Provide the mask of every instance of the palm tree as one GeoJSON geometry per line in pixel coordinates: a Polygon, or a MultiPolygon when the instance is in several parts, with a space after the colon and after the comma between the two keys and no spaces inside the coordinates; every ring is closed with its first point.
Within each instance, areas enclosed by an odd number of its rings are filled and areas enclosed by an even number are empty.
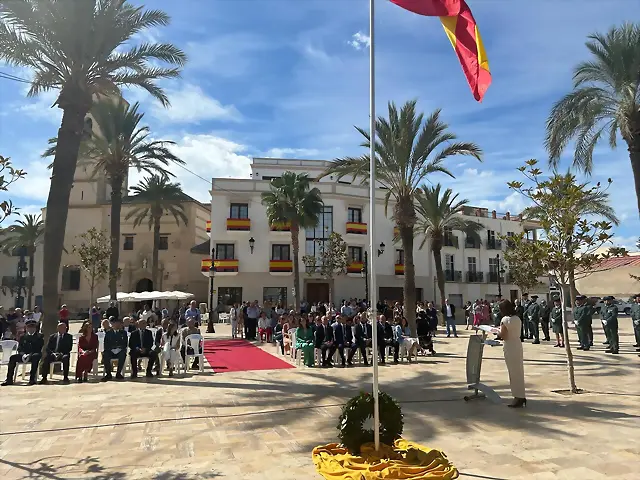
{"type": "Polygon", "coordinates": [[[44,233],[44,223],[39,215],[25,214],[23,220],[17,220],[16,223],[1,231],[0,235],[2,242],[2,253],[9,254],[16,249],[21,248],[26,248],[26,253],[29,257],[29,277],[27,285],[27,308],[32,309],[33,281],[35,277],[34,270],[34,260],[36,248],[42,241],[44,233]]]}
{"type": "Polygon", "coordinates": [[[167,176],[160,175],[154,175],[144,179],[138,185],[130,188],[135,194],[130,199],[132,203],[140,204],[128,213],[125,218],[128,220],[134,217],[134,228],[141,225],[147,219],[149,228],[153,230],[152,277],[153,288],[158,288],[158,264],[161,222],[162,217],[166,214],[171,214],[179,227],[181,221],[185,226],[189,223],[185,212],[184,201],[189,199],[182,190],[179,183],[170,183],[167,176]]]}
{"type": "Polygon", "coordinates": [[[297,174],[293,172],[284,172],[281,177],[272,179],[269,191],[262,193],[262,203],[266,208],[267,217],[270,224],[289,223],[292,243],[294,283],[294,302],[296,313],[300,307],[299,235],[301,228],[313,228],[317,226],[324,206],[319,189],[315,187],[311,189],[311,180],[307,174],[297,174]]]}
{"type": "Polygon", "coordinates": [[[453,230],[461,231],[471,235],[477,234],[483,228],[480,223],[464,219],[460,215],[469,202],[465,199],[458,201],[458,195],[448,188],[441,194],[441,185],[439,184],[433,187],[423,186],[416,196],[416,210],[418,214],[417,233],[424,236],[419,248],[423,247],[429,240],[435,263],[437,281],[442,305],[445,303],[445,279],[443,270],[441,253],[444,242],[446,231],[453,230]]]}
{"type": "MultiPolygon", "coordinates": [[[[392,101],[388,106],[389,118],[379,117],[376,122],[376,179],[386,190],[384,201],[386,214],[391,200],[393,200],[393,212],[392,217],[398,227],[404,250],[405,269],[404,273],[404,310],[413,334],[416,335],[416,296],[415,271],[413,258],[414,228],[417,222],[416,207],[416,197],[421,185],[431,173],[441,172],[453,177],[450,171],[445,168],[444,162],[447,158],[458,155],[469,155],[481,160],[482,151],[476,144],[456,141],[456,135],[449,130],[449,126],[440,119],[441,110],[435,110],[426,120],[423,114],[416,112],[416,100],[405,103],[400,112],[392,101]]],[[[349,176],[364,183],[368,183],[370,159],[369,154],[358,157],[348,157],[336,159],[323,175],[335,174],[338,178],[349,176]]],[[[362,146],[369,149],[370,136],[368,131],[355,127],[365,138],[362,146]]]]}
{"type": "Polygon", "coordinates": [[[156,84],[156,80],[179,77],[180,67],[186,63],[186,54],[171,44],[141,43],[138,34],[148,28],[168,25],[170,18],[163,12],[134,6],[125,0],[84,0],[80,2],[61,0],[14,0],[0,3],[0,60],[12,65],[33,70],[33,77],[28,96],[34,96],[44,91],[55,89],[60,91],[54,105],[63,110],[61,126],[58,132],[59,146],[55,155],[47,206],[44,239],[44,255],[43,288],[45,320],[43,332],[45,336],[54,332],[58,305],[58,279],[65,235],[69,201],[85,119],[96,95],[119,95],[121,86],[140,86],[166,106],[170,103],[163,90],[156,84]],[[158,67],[158,62],[169,64],[169,68],[158,67]]]}
{"type": "Polygon", "coordinates": [[[605,34],[596,33],[589,36],[586,45],[592,57],[589,61],[582,62],[574,70],[572,91],[553,106],[547,122],[546,146],[550,156],[549,162],[554,168],[558,165],[562,152],[571,140],[575,138],[574,167],[588,174],[592,171],[594,149],[603,136],[607,139],[611,148],[616,148],[618,133],[627,145],[634,178],[638,209],[640,214],[640,82],[639,78],[640,64],[640,24],[625,23],[620,27],[613,27],[605,34]]]}
{"type": "MultiPolygon", "coordinates": [[[[96,122],[98,132],[90,130],[80,146],[80,155],[94,164],[93,177],[101,172],[105,174],[111,188],[111,211],[110,215],[111,249],[109,280],[110,298],[116,300],[120,242],[120,225],[123,188],[129,169],[133,168],[151,174],[159,173],[165,176],[172,175],[162,167],[168,166],[170,162],[184,164],[184,162],[171,153],[168,148],[176,143],[169,141],[150,140],[149,126],[139,126],[145,115],[138,112],[139,104],[135,103],[131,108],[125,101],[115,102],[109,99],[104,99],[95,103],[90,114],[96,122]]],[[[57,147],[54,145],[45,152],[43,156],[53,156],[57,147]]],[[[56,144],[56,139],[51,139],[50,143],[56,144]]]]}

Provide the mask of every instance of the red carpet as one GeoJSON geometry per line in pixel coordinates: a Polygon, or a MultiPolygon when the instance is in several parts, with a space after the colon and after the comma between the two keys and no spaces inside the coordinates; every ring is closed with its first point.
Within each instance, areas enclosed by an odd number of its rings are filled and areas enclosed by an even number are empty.
{"type": "MultiPolygon", "coordinates": [[[[294,368],[294,366],[266,352],[247,341],[242,339],[234,339],[232,340],[206,340],[204,343],[204,356],[213,370],[217,373],[245,371],[268,370],[294,368]]],[[[275,347],[273,352],[276,353],[275,347]]]]}

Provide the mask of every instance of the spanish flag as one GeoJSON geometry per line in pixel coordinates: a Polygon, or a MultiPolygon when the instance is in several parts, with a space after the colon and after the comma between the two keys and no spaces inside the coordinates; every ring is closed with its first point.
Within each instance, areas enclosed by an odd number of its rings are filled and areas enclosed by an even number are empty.
{"type": "Polygon", "coordinates": [[[469,7],[464,0],[390,0],[395,4],[416,14],[427,16],[438,16],[453,47],[458,57],[465,75],[476,100],[481,101],[491,82],[491,76],[487,57],[477,25],[469,7]]]}

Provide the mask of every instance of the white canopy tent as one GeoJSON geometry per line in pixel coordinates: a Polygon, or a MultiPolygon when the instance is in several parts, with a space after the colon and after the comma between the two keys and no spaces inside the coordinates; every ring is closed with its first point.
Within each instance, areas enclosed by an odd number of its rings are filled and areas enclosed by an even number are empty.
{"type": "MultiPolygon", "coordinates": [[[[153,291],[149,292],[132,292],[130,293],[118,292],[115,299],[119,302],[143,302],[148,301],[150,302],[158,300],[186,300],[193,297],[193,294],[179,291],[167,291],[163,292],[157,291],[153,291]]],[[[108,303],[110,300],[109,295],[97,298],[97,303],[108,303]]]]}

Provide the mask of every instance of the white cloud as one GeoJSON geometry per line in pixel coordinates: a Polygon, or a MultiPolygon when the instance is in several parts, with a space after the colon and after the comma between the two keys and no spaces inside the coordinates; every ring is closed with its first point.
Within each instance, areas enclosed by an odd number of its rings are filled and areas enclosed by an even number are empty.
{"type": "MultiPolygon", "coordinates": [[[[21,99],[19,103],[14,104],[13,108],[6,110],[7,115],[11,109],[14,113],[25,115],[34,120],[42,120],[55,125],[60,125],[62,117],[62,110],[57,107],[52,107],[59,94],[59,90],[50,90],[40,94],[38,97],[21,99]]],[[[26,86],[23,93],[25,98],[29,87],[26,86]]]]}
{"type": "Polygon", "coordinates": [[[43,206],[48,197],[50,184],[51,171],[47,167],[52,161],[48,160],[36,160],[30,161],[25,164],[20,164],[20,168],[24,169],[27,173],[27,175],[10,186],[9,191],[12,200],[17,203],[17,197],[31,201],[41,201],[43,206]]]}
{"type": "MultiPolygon", "coordinates": [[[[169,166],[169,171],[176,176],[173,180],[180,183],[184,192],[202,202],[207,203],[211,201],[210,191],[211,187],[211,178],[215,177],[238,178],[249,178],[251,158],[245,154],[249,147],[214,135],[206,134],[187,134],[178,139],[173,139],[177,143],[172,149],[173,153],[186,162],[185,169],[175,165],[169,166]]],[[[136,185],[145,175],[134,170],[130,170],[129,187],[136,185]]]]}
{"type": "Polygon", "coordinates": [[[234,105],[223,105],[217,100],[207,95],[199,86],[185,83],[184,87],[178,90],[166,90],[171,102],[171,106],[166,109],[161,106],[157,102],[153,104],[151,111],[152,115],[162,122],[173,123],[197,123],[208,120],[216,120],[236,122],[241,121],[242,117],[240,113],[234,105]]]}
{"type": "Polygon", "coordinates": [[[358,33],[353,34],[351,39],[347,43],[351,46],[357,50],[361,50],[364,48],[370,47],[370,37],[360,31],[356,32],[358,33]]]}
{"type": "Polygon", "coordinates": [[[320,151],[316,149],[298,148],[272,148],[262,155],[263,156],[269,158],[295,158],[304,159],[315,156],[319,155],[320,151]]]}

